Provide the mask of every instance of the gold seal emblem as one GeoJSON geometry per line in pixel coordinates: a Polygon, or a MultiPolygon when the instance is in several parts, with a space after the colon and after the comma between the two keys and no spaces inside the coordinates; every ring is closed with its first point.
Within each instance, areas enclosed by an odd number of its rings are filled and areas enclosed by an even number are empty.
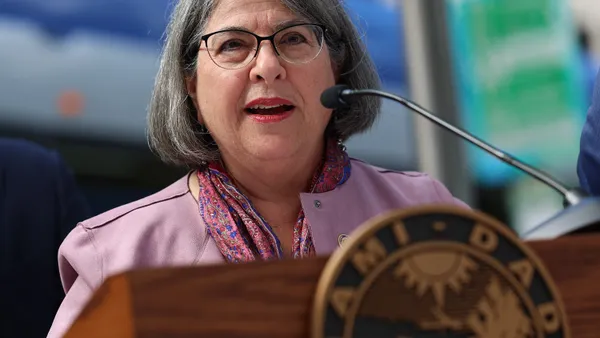
{"type": "Polygon", "coordinates": [[[369,221],[348,238],[328,261],[318,284],[313,310],[312,338],[353,337],[456,337],[481,338],[570,337],[564,306],[549,274],[535,254],[510,229],[482,213],[445,206],[416,208],[403,211],[395,211],[369,221]]]}

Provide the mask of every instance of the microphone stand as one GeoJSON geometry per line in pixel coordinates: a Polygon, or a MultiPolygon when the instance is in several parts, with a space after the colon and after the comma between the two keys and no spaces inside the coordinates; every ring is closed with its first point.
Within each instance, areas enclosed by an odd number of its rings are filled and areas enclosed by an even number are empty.
{"type": "Polygon", "coordinates": [[[523,233],[521,237],[527,240],[536,239],[549,239],[568,234],[574,234],[600,231],[600,198],[590,197],[579,188],[568,188],[557,180],[538,169],[532,167],[471,134],[443,120],[417,104],[399,96],[373,89],[364,89],[356,90],[340,86],[331,88],[339,92],[338,101],[341,105],[348,105],[350,97],[367,96],[377,96],[395,101],[464,139],[495,157],[552,188],[563,196],[565,209],[546,221],[523,233]]]}

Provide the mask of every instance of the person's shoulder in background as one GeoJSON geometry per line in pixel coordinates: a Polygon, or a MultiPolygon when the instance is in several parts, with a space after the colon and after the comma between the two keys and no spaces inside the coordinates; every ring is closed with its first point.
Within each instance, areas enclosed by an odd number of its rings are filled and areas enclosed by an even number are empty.
{"type": "Polygon", "coordinates": [[[59,276],[57,258],[59,245],[77,223],[91,216],[90,208],[77,186],[74,176],[58,153],[29,141],[17,139],[0,138],[0,226],[2,245],[0,249],[4,258],[0,266],[0,276],[3,286],[0,290],[0,306],[7,310],[0,320],[0,337],[45,337],[64,295],[59,276]]]}
{"type": "Polygon", "coordinates": [[[597,77],[592,99],[592,102],[587,114],[580,141],[580,149],[577,166],[577,172],[581,188],[588,193],[592,195],[600,196],[600,71],[597,77]]]}
{"type": "MultiPolygon", "coordinates": [[[[0,138],[0,189],[3,204],[19,202],[11,209],[5,209],[5,213],[12,214],[22,208],[32,211],[46,209],[56,212],[55,224],[60,225],[62,232],[64,236],[74,227],[76,223],[91,216],[90,209],[85,199],[79,190],[72,172],[58,152],[48,149],[30,141],[18,139],[0,138]]],[[[36,215],[32,215],[25,219],[33,219],[36,215]]],[[[51,220],[46,218],[45,224],[51,220]]]]}

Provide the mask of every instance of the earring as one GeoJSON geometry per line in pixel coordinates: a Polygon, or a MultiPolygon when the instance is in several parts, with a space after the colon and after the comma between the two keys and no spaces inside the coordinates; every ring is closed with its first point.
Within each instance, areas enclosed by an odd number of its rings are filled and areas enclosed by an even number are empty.
{"type": "Polygon", "coordinates": [[[199,124],[199,128],[201,133],[206,135],[210,134],[209,130],[207,128],[204,124],[200,123],[199,124]]]}
{"type": "Polygon", "coordinates": [[[343,150],[341,151],[346,152],[347,149],[341,138],[338,138],[337,143],[338,146],[340,150],[343,150]]]}

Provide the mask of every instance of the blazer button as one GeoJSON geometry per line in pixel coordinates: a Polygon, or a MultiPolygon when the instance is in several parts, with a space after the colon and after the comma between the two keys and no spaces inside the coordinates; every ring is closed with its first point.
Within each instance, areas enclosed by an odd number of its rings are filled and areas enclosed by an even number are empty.
{"type": "Polygon", "coordinates": [[[338,243],[340,247],[343,246],[344,242],[348,239],[348,235],[344,234],[340,234],[338,237],[338,243]]]}
{"type": "Polygon", "coordinates": [[[317,200],[315,200],[314,203],[315,208],[319,209],[323,206],[322,205],[321,201],[317,200]]]}

